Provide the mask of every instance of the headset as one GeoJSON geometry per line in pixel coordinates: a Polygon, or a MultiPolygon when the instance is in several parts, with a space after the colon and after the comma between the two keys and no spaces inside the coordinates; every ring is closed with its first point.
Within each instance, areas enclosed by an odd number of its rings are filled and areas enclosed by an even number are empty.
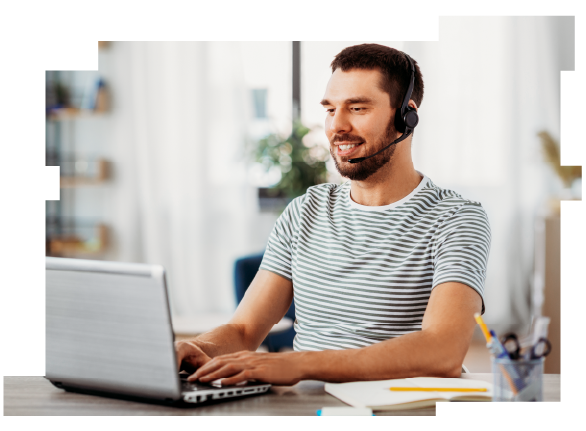
{"type": "Polygon", "coordinates": [[[389,148],[393,145],[404,140],[412,134],[419,121],[418,115],[416,109],[408,106],[408,104],[412,94],[414,86],[415,68],[412,60],[407,54],[403,53],[409,62],[411,71],[411,76],[409,86],[400,109],[396,110],[394,122],[395,129],[403,135],[379,151],[369,156],[347,160],[350,163],[358,163],[375,156],[381,153],[389,148]]]}

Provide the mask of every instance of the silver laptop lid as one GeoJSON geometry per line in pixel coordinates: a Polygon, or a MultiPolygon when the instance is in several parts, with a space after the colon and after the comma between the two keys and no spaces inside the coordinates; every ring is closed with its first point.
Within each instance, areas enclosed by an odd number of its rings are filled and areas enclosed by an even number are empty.
{"type": "Polygon", "coordinates": [[[46,377],[55,383],[60,382],[66,386],[160,399],[179,399],[181,394],[173,342],[173,334],[167,297],[164,269],[158,265],[97,261],[46,257],[46,377]]]}

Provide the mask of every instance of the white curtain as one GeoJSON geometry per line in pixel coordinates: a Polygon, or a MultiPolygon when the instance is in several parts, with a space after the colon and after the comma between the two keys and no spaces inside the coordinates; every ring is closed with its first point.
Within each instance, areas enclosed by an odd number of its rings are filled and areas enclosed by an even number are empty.
{"type": "Polygon", "coordinates": [[[573,19],[568,17],[458,17],[440,19],[440,38],[438,43],[405,43],[404,49],[420,63],[425,83],[425,94],[420,113],[420,122],[414,138],[413,153],[416,168],[428,175],[439,186],[453,189],[470,199],[480,201],[488,214],[492,231],[492,243],[485,288],[486,322],[499,324],[528,323],[530,316],[530,284],[532,279],[534,228],[535,217],[545,206],[547,198],[562,185],[544,164],[537,132],[546,130],[559,139],[560,71],[573,66],[573,19]]]}
{"type": "Polygon", "coordinates": [[[250,247],[248,223],[256,212],[254,190],[246,183],[243,149],[245,122],[248,117],[246,94],[242,78],[242,65],[238,43],[175,42],[115,43],[109,58],[101,58],[100,70],[110,79],[113,97],[111,147],[115,168],[111,197],[112,207],[110,224],[114,229],[111,259],[162,264],[167,270],[172,315],[189,315],[203,311],[232,311],[235,305],[232,277],[233,262],[238,256],[253,251],[250,247]]]}

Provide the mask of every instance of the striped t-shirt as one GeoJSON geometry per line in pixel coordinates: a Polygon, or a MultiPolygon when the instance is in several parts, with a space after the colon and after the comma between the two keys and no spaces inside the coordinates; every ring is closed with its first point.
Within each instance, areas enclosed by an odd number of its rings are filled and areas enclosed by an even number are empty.
{"type": "Polygon", "coordinates": [[[350,197],[350,184],[323,184],[309,188],[306,194],[293,200],[278,219],[270,236],[260,268],[292,280],[296,312],[294,349],[298,351],[358,348],[422,329],[422,320],[432,289],[441,283],[458,282],[467,285],[478,292],[482,298],[490,241],[490,228],[486,213],[479,203],[464,199],[457,193],[437,187],[429,178],[424,176],[417,188],[402,200],[385,206],[365,206],[355,203],[350,197]]]}

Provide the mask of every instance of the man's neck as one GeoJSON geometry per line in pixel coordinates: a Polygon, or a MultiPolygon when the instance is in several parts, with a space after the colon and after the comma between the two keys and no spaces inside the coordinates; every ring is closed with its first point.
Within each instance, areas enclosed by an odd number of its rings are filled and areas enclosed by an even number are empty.
{"type": "Polygon", "coordinates": [[[382,206],[391,204],[404,198],[410,194],[419,184],[423,178],[414,168],[410,152],[410,145],[406,146],[397,147],[390,162],[373,175],[366,180],[362,181],[351,181],[351,199],[358,204],[366,206],[382,206]]]}

